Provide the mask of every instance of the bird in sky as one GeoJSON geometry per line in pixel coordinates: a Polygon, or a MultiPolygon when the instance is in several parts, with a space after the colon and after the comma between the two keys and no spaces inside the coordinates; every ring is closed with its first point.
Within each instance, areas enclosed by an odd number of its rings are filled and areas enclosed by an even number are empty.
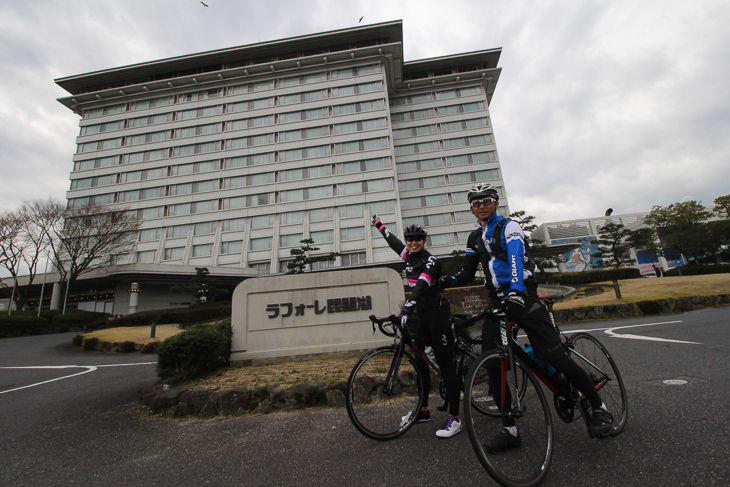
{"type": "Polygon", "coordinates": [[[362,19],[363,21],[364,15],[362,18],[361,16],[358,23],[361,23],[362,19]]]}
{"type": "Polygon", "coordinates": [[[201,1],[200,3],[204,6],[207,7],[209,6],[205,3],[201,1]]]}

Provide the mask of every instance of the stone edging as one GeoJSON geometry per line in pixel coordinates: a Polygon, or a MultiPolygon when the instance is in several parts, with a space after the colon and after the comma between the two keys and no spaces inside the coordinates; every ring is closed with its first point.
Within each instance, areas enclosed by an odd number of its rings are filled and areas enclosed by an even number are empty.
{"type": "Polygon", "coordinates": [[[588,320],[600,320],[664,314],[678,313],[722,305],[730,304],[730,293],[710,296],[700,296],[677,298],[670,298],[653,301],[642,301],[635,303],[601,306],[585,307],[569,309],[555,309],[554,314],[556,322],[561,323],[588,320]]]}
{"type": "Polygon", "coordinates": [[[346,381],[338,381],[329,385],[318,381],[308,381],[289,387],[278,385],[260,386],[253,389],[237,389],[213,391],[205,390],[189,390],[182,388],[160,389],[158,385],[139,392],[139,401],[145,413],[151,415],[160,415],[166,418],[185,417],[208,418],[219,416],[237,416],[245,414],[266,414],[276,411],[288,411],[310,407],[323,406],[344,407],[345,401],[346,381]]]}
{"type": "MultiPolygon", "coordinates": [[[[184,417],[211,418],[221,416],[237,416],[245,414],[266,414],[277,411],[288,411],[320,406],[343,407],[345,403],[346,381],[338,381],[332,384],[316,381],[309,381],[289,387],[278,385],[260,386],[253,389],[209,390],[190,390],[182,388],[168,388],[157,385],[139,392],[139,402],[145,413],[151,415],[160,415],[166,418],[184,417]]],[[[555,319],[560,323],[588,320],[597,320],[674,313],[730,304],[730,293],[712,296],[700,296],[614,305],[555,310],[555,319]]]]}

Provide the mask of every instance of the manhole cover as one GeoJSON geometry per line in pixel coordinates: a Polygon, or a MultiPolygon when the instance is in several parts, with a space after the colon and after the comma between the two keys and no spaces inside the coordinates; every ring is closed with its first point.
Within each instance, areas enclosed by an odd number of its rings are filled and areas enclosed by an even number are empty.
{"type": "Polygon", "coordinates": [[[671,380],[663,380],[663,383],[667,385],[684,385],[688,383],[686,380],[673,379],[671,380]]]}

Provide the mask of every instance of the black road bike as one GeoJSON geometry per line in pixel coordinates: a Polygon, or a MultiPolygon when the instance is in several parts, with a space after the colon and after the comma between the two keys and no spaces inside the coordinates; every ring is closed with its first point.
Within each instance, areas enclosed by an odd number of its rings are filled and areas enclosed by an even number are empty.
{"type": "MultiPolygon", "coordinates": [[[[501,343],[498,348],[483,352],[471,365],[464,384],[464,425],[479,461],[491,476],[501,485],[511,487],[531,487],[541,483],[548,471],[553,454],[553,425],[548,400],[540,384],[544,384],[553,396],[553,405],[559,418],[568,424],[582,417],[587,426],[590,419],[591,409],[588,400],[561,375],[545,363],[538,363],[517,342],[517,326],[507,320],[503,311],[490,309],[486,316],[499,321],[501,343]],[[484,443],[496,436],[503,427],[502,415],[511,417],[515,421],[521,440],[520,447],[494,453],[485,448],[484,443]],[[495,396],[501,399],[501,408],[488,408],[486,415],[483,407],[473,407],[486,403],[494,405],[493,393],[495,386],[499,388],[495,396]],[[488,367],[501,378],[501,384],[489,384],[488,367]],[[504,404],[506,396],[511,398],[511,405],[504,404]]],[[[616,435],[624,430],[628,417],[627,393],[619,371],[612,357],[598,339],[587,333],[577,333],[567,338],[552,321],[560,334],[569,357],[587,372],[615,420],[610,435],[616,435]]],[[[542,296],[552,319],[553,298],[542,296]]]]}
{"type": "MultiPolygon", "coordinates": [[[[424,379],[416,365],[415,356],[420,357],[437,377],[441,379],[439,367],[414,340],[415,336],[411,335],[394,315],[382,318],[370,315],[374,332],[376,324],[382,334],[393,338],[393,344],[374,349],[364,355],[354,366],[349,377],[346,394],[346,408],[351,421],[358,431],[369,438],[377,440],[390,440],[404,434],[413,424],[426,396],[431,392],[425,390],[424,379]]],[[[462,381],[479,352],[478,347],[481,343],[481,337],[472,337],[467,328],[482,318],[485,314],[473,315],[466,313],[452,314],[452,322],[456,334],[455,353],[458,374],[462,381]]],[[[496,414],[496,404],[484,404],[474,407],[486,414],[496,414]],[[490,405],[494,410],[488,411],[490,405]]],[[[439,385],[440,396],[446,401],[445,387],[442,380],[439,385]]],[[[447,410],[446,402],[438,410],[447,410]]]]}

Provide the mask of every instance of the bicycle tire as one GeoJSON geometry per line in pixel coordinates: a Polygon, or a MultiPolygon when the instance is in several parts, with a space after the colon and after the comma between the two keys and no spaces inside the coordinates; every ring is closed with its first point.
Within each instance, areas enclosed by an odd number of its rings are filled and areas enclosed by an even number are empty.
{"type": "Polygon", "coordinates": [[[605,347],[597,338],[587,333],[577,333],[568,340],[568,349],[573,360],[587,372],[595,384],[601,384],[597,389],[609,412],[613,415],[614,424],[610,434],[617,435],[625,429],[628,418],[628,402],[627,393],[622,379],[614,360],[605,347]]]}
{"type": "Polygon", "coordinates": [[[393,439],[405,433],[413,424],[424,400],[424,390],[423,379],[416,367],[414,358],[405,351],[395,374],[396,379],[390,392],[384,390],[387,378],[397,354],[397,346],[385,346],[370,351],[358,361],[352,370],[347,383],[346,396],[346,408],[351,421],[357,430],[365,436],[372,439],[382,441],[393,439]]]}
{"type": "Polygon", "coordinates": [[[466,380],[464,404],[473,405],[474,397],[484,393],[484,386],[488,387],[488,383],[479,382],[478,378],[486,375],[486,363],[503,368],[501,376],[505,377],[512,391],[520,390],[520,409],[516,410],[517,404],[513,403],[513,409],[509,414],[513,415],[521,440],[521,446],[496,453],[489,452],[484,446],[484,442],[499,434],[503,426],[501,415],[497,416],[482,414],[472,406],[464,409],[465,419],[464,423],[472,446],[479,461],[493,479],[501,485],[509,487],[533,487],[541,483],[547,473],[552,459],[553,447],[553,424],[548,403],[539,381],[528,367],[515,356],[515,365],[518,370],[516,376],[518,381],[523,379],[523,384],[514,384],[515,376],[508,368],[508,359],[506,353],[501,350],[492,350],[479,356],[470,369],[466,380]]]}

